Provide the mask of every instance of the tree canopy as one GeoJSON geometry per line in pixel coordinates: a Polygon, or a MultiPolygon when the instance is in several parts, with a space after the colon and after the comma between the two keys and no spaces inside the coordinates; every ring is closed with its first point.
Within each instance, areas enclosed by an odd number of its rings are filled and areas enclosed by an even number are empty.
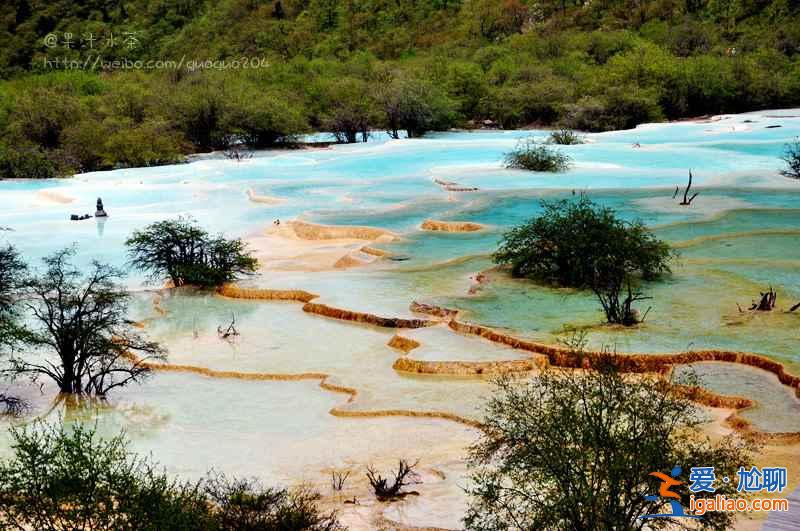
{"type": "Polygon", "coordinates": [[[17,321],[20,309],[20,293],[25,281],[27,267],[13,246],[0,247],[0,356],[18,340],[18,328],[17,321]]]}
{"type": "MultiPolygon", "coordinates": [[[[663,529],[681,523],[673,519],[638,520],[641,515],[672,512],[663,497],[651,502],[644,496],[658,493],[659,481],[650,476],[651,472],[669,473],[679,466],[679,480],[686,481],[691,467],[713,467],[719,477],[735,477],[738,466],[749,466],[751,450],[728,439],[714,445],[696,429],[700,421],[693,404],[666,382],[651,377],[621,375],[609,364],[600,363],[597,371],[567,372],[551,369],[528,381],[500,379],[486,411],[484,421],[486,427],[480,440],[470,451],[471,486],[467,489],[472,499],[465,520],[467,529],[485,531],[516,529],[563,529],[610,530],[663,529]]],[[[729,530],[734,518],[732,512],[708,513],[690,528],[729,530]]],[[[696,493],[696,497],[735,494],[735,486],[719,481],[716,494],[696,493]]],[[[684,486],[675,489],[686,508],[691,492],[684,486]]]]}
{"type": "Polygon", "coordinates": [[[673,254],[668,245],[654,236],[641,221],[627,222],[619,218],[611,209],[594,203],[587,196],[569,200],[542,201],[543,213],[512,229],[504,235],[499,248],[494,255],[495,262],[510,265],[512,275],[563,286],[592,290],[601,302],[607,318],[611,323],[632,324],[639,319],[630,305],[643,297],[630,287],[639,279],[652,280],[670,271],[669,262],[673,254]],[[627,297],[623,291],[627,286],[627,297]]]}
{"type": "MultiPolygon", "coordinates": [[[[21,343],[22,335],[22,329],[19,323],[21,307],[20,301],[21,291],[25,283],[27,267],[13,246],[0,247],[0,361],[21,343]]],[[[16,397],[0,392],[0,414],[7,413],[18,413],[23,406],[23,402],[16,397]]]]}
{"type": "Polygon", "coordinates": [[[250,255],[244,242],[240,239],[227,239],[222,236],[211,236],[191,218],[178,218],[154,223],[141,230],[135,231],[126,242],[131,265],[148,274],[153,281],[169,279],[176,288],[185,284],[206,287],[218,286],[255,271],[257,267],[257,260],[250,255]]]}

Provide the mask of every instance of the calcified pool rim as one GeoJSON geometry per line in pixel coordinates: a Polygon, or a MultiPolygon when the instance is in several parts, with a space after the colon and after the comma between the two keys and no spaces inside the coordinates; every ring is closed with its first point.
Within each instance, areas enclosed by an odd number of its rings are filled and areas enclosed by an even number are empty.
{"type": "MultiPolygon", "coordinates": [[[[311,303],[317,296],[301,290],[247,288],[231,283],[218,288],[217,294],[223,297],[251,300],[284,300],[302,302],[304,311],[329,318],[388,328],[419,328],[444,324],[455,333],[477,336],[530,354],[531,359],[491,361],[465,361],[451,360],[431,361],[415,360],[408,355],[421,345],[419,341],[394,334],[387,344],[405,354],[394,361],[393,368],[399,372],[454,377],[488,377],[529,373],[549,367],[589,370],[600,361],[613,363],[622,373],[651,373],[666,378],[676,366],[705,362],[720,362],[744,365],[757,368],[776,375],[781,384],[794,390],[796,396],[800,397],[800,378],[786,371],[783,365],[760,354],[722,350],[703,350],[674,353],[613,353],[590,350],[576,352],[566,347],[521,339],[485,326],[459,321],[459,310],[411,302],[410,309],[414,312],[429,315],[427,319],[408,319],[378,316],[364,312],[357,312],[311,303]]],[[[726,420],[727,425],[743,434],[761,441],[791,444],[800,442],[800,432],[767,432],[759,430],[737,414],[754,406],[754,401],[745,397],[724,395],[695,386],[675,385],[683,395],[702,405],[736,410],[726,420]]],[[[218,378],[235,378],[249,380],[319,380],[322,389],[349,395],[347,403],[352,403],[358,393],[357,388],[335,385],[326,381],[331,375],[324,373],[279,374],[255,372],[221,371],[196,366],[153,363],[147,365],[156,371],[192,372],[218,378]]],[[[358,411],[335,408],[329,412],[335,416],[364,417],[399,416],[441,418],[480,428],[482,424],[476,420],[448,412],[419,411],[408,409],[358,411]]]]}

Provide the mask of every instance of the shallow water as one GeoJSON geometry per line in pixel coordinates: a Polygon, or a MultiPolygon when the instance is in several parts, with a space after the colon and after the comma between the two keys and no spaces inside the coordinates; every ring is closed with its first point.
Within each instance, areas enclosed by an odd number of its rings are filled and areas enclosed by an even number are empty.
{"type": "MultiPolygon", "coordinates": [[[[358,269],[292,270],[291,261],[241,282],[246,286],[303,289],[319,295],[318,303],[390,317],[411,317],[412,300],[461,309],[463,319],[509,330],[517,335],[552,342],[564,337],[564,325],[586,328],[591,345],[645,353],[714,348],[762,353],[800,374],[800,314],[745,315],[738,312],[770,285],[776,288],[780,310],[800,301],[800,183],[779,176],[781,146],[800,133],[797,111],[764,111],[707,122],[645,125],[634,130],[588,135],[586,145],[562,147],[574,160],[573,168],[559,175],[503,170],[502,155],[529,134],[544,138],[546,131],[439,132],[424,139],[389,140],[382,135],[369,143],[315,150],[264,152],[241,163],[207,156],[188,164],[87,174],[64,180],[0,182],[0,227],[0,242],[13,242],[32,262],[57,249],[77,243],[77,262],[85,265],[93,258],[125,266],[124,242],[133,230],[167,217],[189,214],[210,230],[247,238],[262,233],[277,218],[340,225],[367,225],[391,230],[400,236],[395,242],[370,244],[392,253],[397,260],[379,260],[358,269]],[[541,212],[540,200],[568,198],[583,191],[628,219],[641,219],[681,251],[671,278],[644,286],[653,297],[645,324],[629,331],[601,327],[602,317],[590,294],[538,286],[489,270],[488,282],[476,287],[474,275],[492,268],[491,254],[505,230],[541,212]],[[425,219],[477,222],[485,229],[471,233],[438,233],[418,230],[425,219]],[[690,168],[699,196],[689,208],[672,198],[676,186],[684,187],[690,168]],[[99,195],[111,217],[105,220],[68,221],[70,213],[91,213],[99,195]],[[254,203],[247,198],[248,191],[285,200],[276,204],[254,203]],[[472,192],[448,192],[437,180],[480,189],[472,192]]],[[[410,500],[388,515],[416,525],[458,526],[453,507],[464,503],[458,480],[464,473],[459,451],[475,433],[448,420],[416,418],[343,418],[330,415],[331,408],[360,413],[387,410],[435,411],[480,418],[480,405],[490,389],[487,379],[407,376],[391,369],[403,353],[386,345],[396,331],[305,314],[300,303],[224,299],[215,295],[141,291],[132,306],[132,317],[146,322],[148,333],[169,348],[169,362],[224,371],[280,374],[325,373],[330,383],[356,389],[355,397],[319,389],[319,381],[253,381],[210,378],[188,373],[158,373],[150,382],[115,393],[110,406],[96,413],[109,431],[123,426],[132,436],[135,449],[151,452],[172,471],[196,478],[211,466],[233,473],[256,474],[275,481],[325,480],[324,467],[343,463],[355,466],[415,451],[425,465],[455,471],[443,482],[431,481],[431,500],[410,500]],[[229,344],[216,335],[234,316],[241,335],[229,344]],[[413,433],[413,437],[386,437],[395,430],[413,433]],[[163,317],[153,309],[154,297],[167,312],[163,317]]],[[[799,431],[797,401],[770,375],[757,369],[712,363],[696,366],[710,390],[754,398],[756,407],[741,414],[766,431],[799,431]]],[[[492,361],[525,358],[525,354],[439,327],[398,332],[422,344],[407,356],[426,361],[492,361]]],[[[141,275],[132,272],[127,281],[136,290],[143,288],[141,275]]]]}

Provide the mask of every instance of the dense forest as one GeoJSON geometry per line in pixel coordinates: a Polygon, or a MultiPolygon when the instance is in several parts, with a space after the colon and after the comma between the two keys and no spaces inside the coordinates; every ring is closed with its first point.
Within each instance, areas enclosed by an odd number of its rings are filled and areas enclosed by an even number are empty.
{"type": "Polygon", "coordinates": [[[254,148],[291,143],[301,134],[319,130],[333,131],[342,142],[362,141],[371,129],[418,137],[427,131],[489,123],[506,128],[556,125],[591,131],[630,128],[639,123],[707,114],[800,105],[800,0],[128,0],[5,0],[0,10],[0,177],[43,177],[124,166],[154,165],[182,160],[187,153],[220,149],[242,142],[254,148]]]}

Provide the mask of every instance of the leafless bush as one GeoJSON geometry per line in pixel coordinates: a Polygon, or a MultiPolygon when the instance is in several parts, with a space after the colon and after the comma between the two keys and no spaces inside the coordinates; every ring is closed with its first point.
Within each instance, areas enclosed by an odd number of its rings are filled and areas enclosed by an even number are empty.
{"type": "Polygon", "coordinates": [[[331,472],[331,477],[332,487],[334,491],[342,491],[346,481],[349,477],[351,473],[349,470],[345,471],[337,471],[335,470],[331,472]]]}
{"type": "Polygon", "coordinates": [[[25,401],[19,398],[0,393],[0,415],[19,416],[27,410],[29,406],[25,401]]]}
{"type": "Polygon", "coordinates": [[[220,326],[217,327],[218,336],[222,339],[231,340],[236,337],[240,335],[238,331],[235,327],[235,314],[232,314],[232,320],[228,327],[224,329],[220,326]]]}
{"type": "Polygon", "coordinates": [[[383,478],[371,465],[367,469],[367,477],[373,489],[376,496],[379,501],[389,501],[402,498],[411,494],[419,494],[415,491],[405,492],[401,492],[403,488],[407,486],[421,483],[420,476],[414,471],[420,461],[409,464],[405,459],[399,459],[398,467],[394,474],[393,484],[389,485],[389,478],[383,478]]]}
{"type": "Polygon", "coordinates": [[[225,150],[224,154],[226,158],[239,162],[253,158],[253,152],[238,145],[234,145],[225,150]]]}

